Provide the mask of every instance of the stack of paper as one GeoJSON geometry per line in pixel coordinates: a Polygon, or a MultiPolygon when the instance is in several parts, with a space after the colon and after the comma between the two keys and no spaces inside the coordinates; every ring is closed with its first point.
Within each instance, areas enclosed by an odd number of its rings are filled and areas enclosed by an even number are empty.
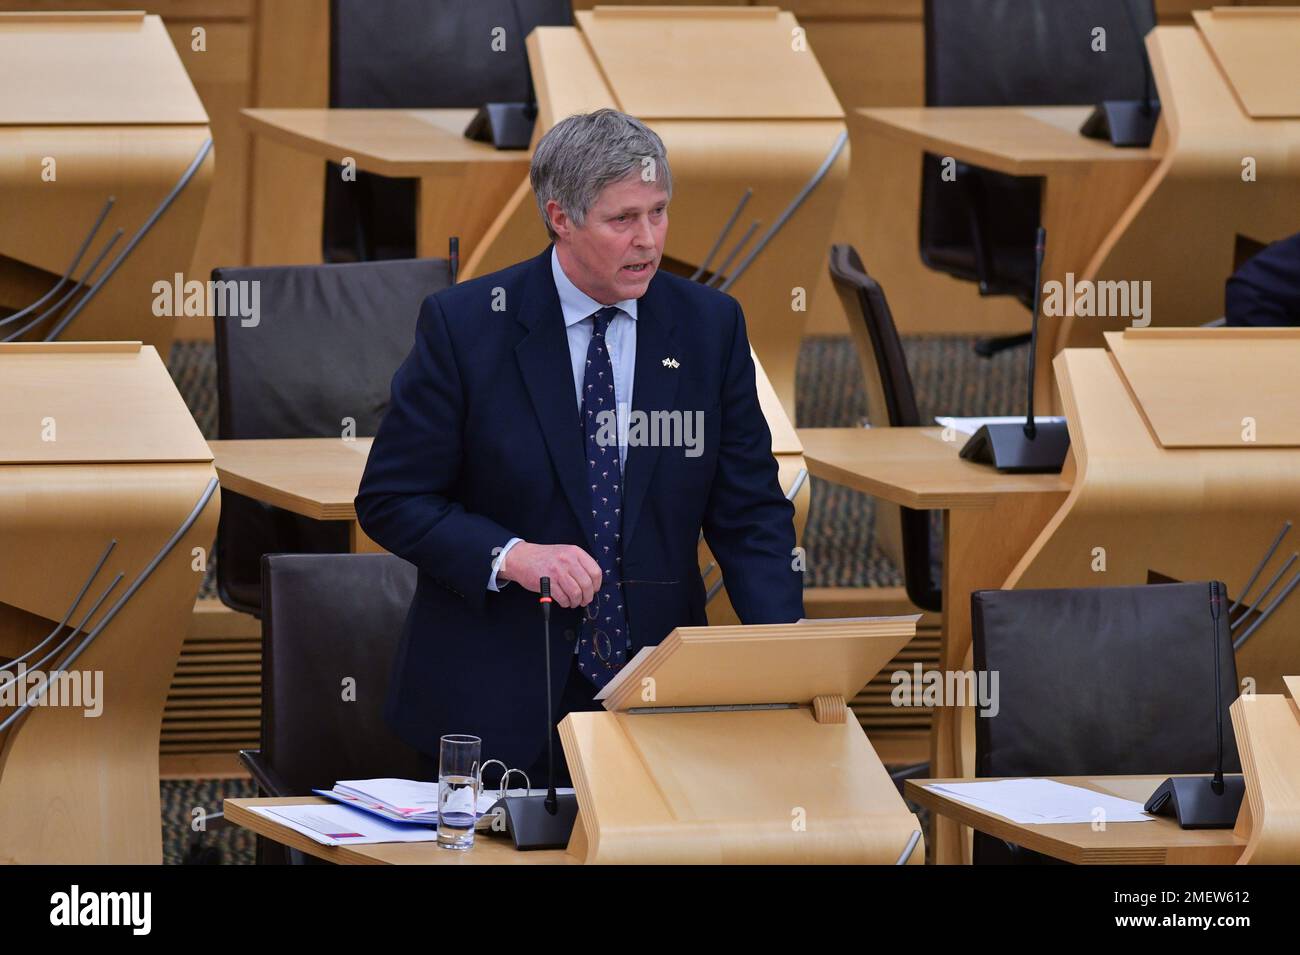
{"type": "MultiPolygon", "coordinates": [[[[392,778],[338,781],[332,790],[313,790],[316,794],[330,798],[351,807],[370,813],[390,822],[399,824],[438,825],[438,783],[392,778]]],[[[479,793],[476,806],[478,827],[485,827],[491,821],[487,814],[503,794],[495,789],[485,789],[479,793]]],[[[520,787],[506,791],[505,796],[524,796],[528,792],[520,787]]],[[[559,788],[557,794],[573,794],[573,788],[559,788]]],[[[533,789],[534,794],[544,792],[539,789],[533,789]]]]}
{"type": "Polygon", "coordinates": [[[309,804],[305,805],[264,806],[250,807],[252,811],[292,829],[321,844],[330,846],[406,842],[431,842],[437,840],[437,831],[435,827],[398,824],[344,805],[309,804]]]}
{"type": "Polygon", "coordinates": [[[392,778],[376,779],[337,781],[332,791],[316,790],[320,794],[373,813],[394,822],[438,824],[438,783],[392,778]]]}
{"type": "Polygon", "coordinates": [[[1155,818],[1145,812],[1141,803],[1046,779],[1026,778],[966,783],[933,783],[925,787],[955,800],[1004,817],[1019,824],[1150,822],[1155,818]]]}

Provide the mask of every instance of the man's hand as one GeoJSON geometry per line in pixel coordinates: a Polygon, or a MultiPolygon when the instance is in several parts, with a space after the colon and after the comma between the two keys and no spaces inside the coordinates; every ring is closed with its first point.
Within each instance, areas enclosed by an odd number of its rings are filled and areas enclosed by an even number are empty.
{"type": "Polygon", "coordinates": [[[581,547],[566,544],[544,545],[521,541],[511,548],[503,564],[498,570],[497,579],[512,581],[533,592],[540,592],[540,577],[550,577],[552,598],[562,607],[569,608],[585,606],[591,602],[601,586],[602,572],[595,560],[581,547]]]}

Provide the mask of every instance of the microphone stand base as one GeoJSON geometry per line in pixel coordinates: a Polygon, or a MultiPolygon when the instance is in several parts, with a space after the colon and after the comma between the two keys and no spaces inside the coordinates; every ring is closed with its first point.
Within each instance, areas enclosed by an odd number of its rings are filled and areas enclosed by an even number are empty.
{"type": "Polygon", "coordinates": [[[530,118],[528,104],[520,102],[487,103],[479,109],[465,129],[464,136],[472,140],[491,143],[499,150],[524,150],[530,147],[535,118],[530,118]]]}
{"type": "Polygon", "coordinates": [[[1153,138],[1160,111],[1159,101],[1148,102],[1141,100],[1112,100],[1099,103],[1080,128],[1080,134],[1090,138],[1109,140],[1115,147],[1149,147],[1153,138]]]}
{"type": "Polygon", "coordinates": [[[1067,424],[1061,421],[1036,422],[1036,435],[1032,440],[1025,435],[1023,423],[1018,421],[983,425],[974,433],[960,451],[961,458],[984,464],[991,464],[1001,472],[1018,473],[1060,473],[1070,444],[1067,424]]]}
{"type": "Polygon", "coordinates": [[[557,794],[557,812],[553,815],[545,808],[546,793],[536,795],[503,797],[489,811],[494,814],[500,812],[505,821],[506,831],[511,835],[517,850],[566,849],[574,827],[578,809],[576,794],[557,794]]]}
{"type": "Polygon", "coordinates": [[[1211,788],[1212,776],[1172,777],[1164,781],[1143,806],[1145,811],[1158,815],[1175,815],[1182,829],[1229,829],[1235,826],[1245,791],[1244,775],[1234,774],[1224,776],[1224,792],[1216,795],[1211,788]]]}

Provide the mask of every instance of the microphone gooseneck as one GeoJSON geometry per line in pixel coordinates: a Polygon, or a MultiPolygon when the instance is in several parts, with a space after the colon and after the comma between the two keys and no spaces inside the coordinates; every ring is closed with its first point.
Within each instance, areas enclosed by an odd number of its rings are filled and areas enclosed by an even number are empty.
{"type": "Polygon", "coordinates": [[[1149,55],[1145,46],[1145,35],[1141,30],[1136,20],[1132,5],[1125,1],[1122,6],[1131,31],[1136,39],[1138,49],[1143,65],[1143,98],[1141,108],[1143,115],[1149,117],[1153,110],[1153,98],[1152,94],[1153,80],[1153,72],[1149,55]]]}
{"type": "Polygon", "coordinates": [[[1220,651],[1218,635],[1218,622],[1220,618],[1220,605],[1221,601],[1218,582],[1210,582],[1210,604],[1213,623],[1213,641],[1215,684],[1217,747],[1217,762],[1215,774],[1211,782],[1211,788],[1215,795],[1224,794],[1222,697],[1220,651]]]}
{"type": "Polygon", "coordinates": [[[545,810],[553,817],[557,812],[557,796],[554,783],[553,737],[554,733],[551,724],[553,712],[550,648],[550,613],[552,602],[550,579],[544,576],[539,579],[540,594],[539,601],[541,606],[544,625],[544,636],[545,678],[547,709],[545,721],[547,752],[547,794],[544,804],[545,810]]]}
{"type": "Polygon", "coordinates": [[[1035,267],[1033,308],[1029,360],[1027,379],[1027,413],[1024,428],[1024,435],[1032,441],[1036,436],[1037,430],[1034,418],[1034,394],[1036,371],[1036,357],[1038,345],[1038,324],[1041,301],[1042,279],[1042,269],[1045,253],[1046,230],[1040,225],[1036,232],[1035,251],[1035,267]]]}
{"type": "Polygon", "coordinates": [[[535,121],[539,109],[525,42],[523,20],[519,8],[517,0],[511,0],[511,6],[515,19],[519,41],[523,50],[525,73],[527,84],[527,98],[525,102],[523,112],[526,119],[530,122],[535,121]]]}

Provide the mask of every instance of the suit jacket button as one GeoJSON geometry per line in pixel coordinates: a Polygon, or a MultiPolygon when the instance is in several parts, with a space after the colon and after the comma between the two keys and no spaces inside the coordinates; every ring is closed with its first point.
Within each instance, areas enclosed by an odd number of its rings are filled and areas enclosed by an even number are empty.
{"type": "Polygon", "coordinates": [[[575,639],[575,631],[571,629],[566,629],[563,634],[565,639],[571,641],[575,639]]]}

